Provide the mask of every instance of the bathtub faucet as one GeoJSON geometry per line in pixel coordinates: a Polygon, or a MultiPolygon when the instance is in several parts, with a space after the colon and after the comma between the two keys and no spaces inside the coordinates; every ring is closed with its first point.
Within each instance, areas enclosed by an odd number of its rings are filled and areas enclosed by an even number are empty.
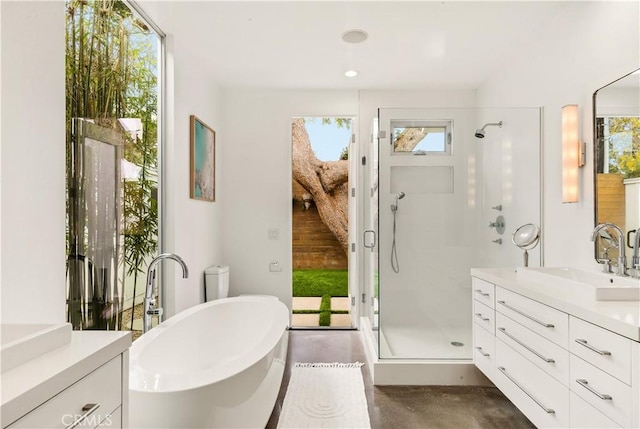
{"type": "Polygon", "coordinates": [[[146,333],[151,328],[152,320],[152,316],[156,315],[161,317],[163,312],[162,308],[156,306],[156,301],[154,293],[154,282],[156,275],[156,267],[163,259],[172,259],[181,265],[183,273],[183,278],[188,278],[188,269],[186,264],[180,256],[170,253],[163,253],[152,260],[148,267],[147,274],[147,281],[143,308],[144,306],[144,314],[143,333],[146,333]]]}

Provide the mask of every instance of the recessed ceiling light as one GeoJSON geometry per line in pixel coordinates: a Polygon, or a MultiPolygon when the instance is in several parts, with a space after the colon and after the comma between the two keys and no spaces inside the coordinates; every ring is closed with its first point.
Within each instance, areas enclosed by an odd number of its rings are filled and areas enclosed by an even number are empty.
{"type": "Polygon", "coordinates": [[[356,77],[358,74],[358,72],[354,70],[349,70],[345,72],[345,76],[348,77],[356,77]]]}
{"type": "Polygon", "coordinates": [[[355,44],[364,42],[368,38],[368,34],[364,31],[359,29],[354,29],[346,32],[342,35],[342,39],[347,43],[355,44]]]}

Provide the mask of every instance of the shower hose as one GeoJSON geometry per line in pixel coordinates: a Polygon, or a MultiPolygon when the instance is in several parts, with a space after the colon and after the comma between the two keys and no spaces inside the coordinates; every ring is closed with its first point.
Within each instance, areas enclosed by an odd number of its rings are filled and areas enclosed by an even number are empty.
{"type": "Polygon", "coordinates": [[[392,268],[395,273],[399,273],[400,270],[398,258],[396,244],[396,224],[397,204],[391,206],[393,214],[392,244],[391,253],[391,264],[392,268]]]}

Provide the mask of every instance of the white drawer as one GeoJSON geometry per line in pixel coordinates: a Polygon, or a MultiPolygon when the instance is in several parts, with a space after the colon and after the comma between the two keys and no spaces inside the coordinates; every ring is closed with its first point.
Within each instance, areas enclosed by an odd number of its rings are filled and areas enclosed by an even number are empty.
{"type": "Polygon", "coordinates": [[[488,378],[492,379],[495,371],[495,339],[494,335],[488,332],[476,323],[473,330],[474,338],[474,363],[488,378]]]}
{"type": "Polygon", "coordinates": [[[514,320],[562,347],[568,350],[568,339],[569,335],[568,322],[568,314],[520,295],[498,287],[496,289],[496,311],[506,315],[514,320]]]}
{"type": "Polygon", "coordinates": [[[597,326],[574,317],[570,317],[570,337],[569,348],[572,353],[591,363],[598,368],[612,375],[626,384],[631,385],[631,363],[632,341],[628,339],[597,326]]]}
{"type": "Polygon", "coordinates": [[[574,393],[575,392],[570,392],[570,422],[572,428],[590,428],[597,429],[620,428],[621,427],[574,393]]]}
{"type": "Polygon", "coordinates": [[[122,429],[122,407],[118,407],[116,410],[105,418],[96,429],[122,429]]]}
{"type": "Polygon", "coordinates": [[[476,324],[487,330],[487,331],[493,335],[495,332],[495,311],[491,308],[477,300],[473,301],[474,309],[473,307],[474,316],[473,318],[476,324]]]}
{"type": "Polygon", "coordinates": [[[497,313],[496,318],[496,337],[505,342],[537,366],[565,385],[569,386],[569,352],[561,347],[514,321],[503,314],[497,313]]]}
{"type": "Polygon", "coordinates": [[[87,404],[100,404],[98,408],[77,427],[86,428],[95,428],[110,414],[121,405],[121,357],[118,356],[86,376],[18,420],[8,427],[13,428],[64,428],[73,423],[75,417],[83,414],[82,408],[87,404]]]}
{"type": "Polygon", "coordinates": [[[481,302],[491,308],[495,308],[494,300],[495,292],[495,286],[491,283],[485,281],[475,277],[472,277],[472,284],[473,298],[481,302]]]}
{"type": "Polygon", "coordinates": [[[494,383],[537,427],[556,427],[565,428],[569,427],[569,389],[533,364],[499,339],[496,339],[496,367],[494,383]]]}
{"type": "Polygon", "coordinates": [[[633,404],[631,387],[602,371],[585,361],[574,355],[570,355],[571,379],[570,388],[575,393],[615,422],[624,427],[631,427],[632,421],[633,404]]]}

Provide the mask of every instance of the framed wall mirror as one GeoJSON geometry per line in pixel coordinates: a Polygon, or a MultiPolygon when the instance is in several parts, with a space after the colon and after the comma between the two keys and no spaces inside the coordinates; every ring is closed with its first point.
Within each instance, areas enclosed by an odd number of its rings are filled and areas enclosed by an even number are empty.
{"type": "MultiPolygon", "coordinates": [[[[640,229],[640,68],[619,78],[599,89],[593,95],[594,159],[594,190],[595,224],[610,222],[620,226],[627,238],[627,246],[631,247],[635,238],[636,230],[640,229]]],[[[604,250],[605,240],[600,240],[599,250],[604,250]]],[[[616,255],[608,255],[613,260],[616,255]]]]}

